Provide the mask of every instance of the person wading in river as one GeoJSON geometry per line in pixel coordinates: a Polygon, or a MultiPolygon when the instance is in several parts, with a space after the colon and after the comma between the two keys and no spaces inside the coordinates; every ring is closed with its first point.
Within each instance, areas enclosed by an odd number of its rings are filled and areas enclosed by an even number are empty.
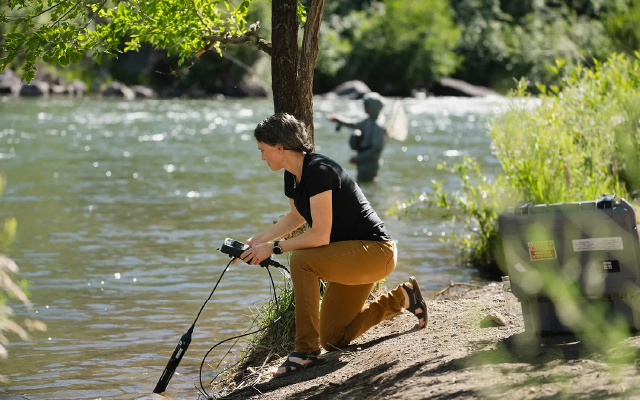
{"type": "Polygon", "coordinates": [[[245,262],[255,265],[273,254],[292,252],[290,260],[291,278],[294,286],[296,327],[295,349],[273,375],[278,377],[289,375],[322,363],[320,346],[329,351],[341,349],[370,328],[404,308],[416,315],[419,328],[426,328],[428,318],[425,301],[415,278],[365,305],[374,283],[388,276],[395,269],[397,258],[397,248],[383,222],[372,208],[356,183],[340,165],[326,156],[314,153],[304,124],[290,115],[280,113],[264,119],[256,128],[254,134],[263,159],[274,172],[284,169],[284,193],[289,199],[291,210],[275,224],[247,241],[251,248],[240,256],[245,262]],[[297,237],[282,241],[269,242],[299,228],[306,221],[311,228],[297,237]],[[319,278],[328,282],[320,307],[319,278]]]}
{"type": "Polygon", "coordinates": [[[364,111],[369,115],[366,119],[359,121],[353,121],[345,117],[333,114],[328,115],[327,119],[338,124],[355,130],[351,135],[349,141],[350,147],[357,152],[357,156],[351,158],[350,163],[357,164],[357,180],[359,183],[373,181],[377,175],[382,163],[381,155],[385,144],[386,130],[383,125],[383,116],[380,115],[384,105],[381,97],[378,93],[372,92],[363,96],[364,111]]]}

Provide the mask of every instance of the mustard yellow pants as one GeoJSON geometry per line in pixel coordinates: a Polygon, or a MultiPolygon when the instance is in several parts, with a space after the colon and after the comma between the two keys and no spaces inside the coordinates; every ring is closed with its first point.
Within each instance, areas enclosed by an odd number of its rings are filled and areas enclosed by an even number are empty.
{"type": "Polygon", "coordinates": [[[374,284],[391,273],[395,267],[397,259],[397,250],[394,241],[341,241],[318,247],[299,250],[292,253],[290,264],[295,297],[296,327],[295,352],[310,352],[318,350],[320,346],[329,351],[343,348],[360,335],[389,316],[401,311],[405,299],[400,287],[364,305],[374,284]],[[320,297],[319,278],[329,281],[324,294],[320,311],[320,297]]]}

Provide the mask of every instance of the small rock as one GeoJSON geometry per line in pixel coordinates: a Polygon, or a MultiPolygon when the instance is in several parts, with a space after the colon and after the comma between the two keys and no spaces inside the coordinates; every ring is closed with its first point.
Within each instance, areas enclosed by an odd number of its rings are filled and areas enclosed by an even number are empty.
{"type": "Polygon", "coordinates": [[[69,87],[70,86],[62,85],[56,85],[58,84],[51,86],[51,93],[57,95],[70,94],[69,87]]]}
{"type": "Polygon", "coordinates": [[[490,96],[500,97],[497,93],[488,88],[474,85],[468,83],[460,80],[445,77],[438,83],[437,83],[430,88],[432,93],[436,96],[448,96],[471,97],[492,97],[490,96]]]}
{"type": "Polygon", "coordinates": [[[371,90],[364,82],[356,80],[347,81],[339,85],[326,95],[326,97],[332,99],[336,98],[355,99],[360,99],[367,93],[371,92],[371,90]]]}
{"type": "Polygon", "coordinates": [[[485,328],[497,325],[500,326],[506,326],[506,321],[504,317],[499,313],[495,311],[491,311],[481,322],[481,327],[485,328]]]}
{"type": "Polygon", "coordinates": [[[113,82],[101,93],[106,96],[122,97],[128,100],[133,100],[136,96],[135,92],[128,87],[119,82],[113,82]]]}
{"type": "Polygon", "coordinates": [[[39,81],[48,83],[50,86],[59,85],[66,85],[65,79],[60,76],[56,75],[53,73],[40,69],[36,72],[36,80],[39,81]]]}
{"type": "Polygon", "coordinates": [[[21,86],[20,84],[12,85],[2,81],[0,81],[0,94],[15,94],[20,91],[19,90],[21,86]]]}
{"type": "Polygon", "coordinates": [[[77,96],[83,96],[83,94],[88,91],[86,90],[88,89],[87,84],[82,81],[78,80],[73,80],[69,85],[69,89],[70,93],[72,93],[77,96]]]}
{"type": "Polygon", "coordinates": [[[1,82],[5,82],[9,85],[15,85],[20,84],[21,80],[21,78],[9,68],[7,68],[1,73],[0,74],[0,80],[1,82]]]}
{"type": "Polygon", "coordinates": [[[253,75],[248,77],[243,78],[241,82],[237,85],[235,93],[236,96],[249,97],[270,97],[272,94],[271,87],[267,86],[257,75],[253,75]]]}
{"type": "Polygon", "coordinates": [[[16,94],[19,92],[21,85],[21,81],[20,77],[11,70],[7,68],[0,74],[0,94],[16,94]]]}
{"type": "Polygon", "coordinates": [[[20,89],[19,95],[25,97],[31,97],[48,96],[50,89],[50,85],[46,82],[33,80],[30,84],[23,84],[20,89]]]}
{"type": "Polygon", "coordinates": [[[136,97],[147,98],[153,98],[157,97],[156,93],[155,92],[152,88],[146,86],[140,85],[135,85],[130,87],[131,91],[132,89],[136,96],[136,97]]]}

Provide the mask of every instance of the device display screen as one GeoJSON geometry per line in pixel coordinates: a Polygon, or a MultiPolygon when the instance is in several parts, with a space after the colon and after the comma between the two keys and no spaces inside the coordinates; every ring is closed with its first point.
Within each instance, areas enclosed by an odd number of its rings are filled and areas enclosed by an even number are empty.
{"type": "Polygon", "coordinates": [[[242,243],[238,241],[232,240],[230,244],[231,247],[236,248],[243,250],[246,250],[250,248],[249,245],[242,243]]]}

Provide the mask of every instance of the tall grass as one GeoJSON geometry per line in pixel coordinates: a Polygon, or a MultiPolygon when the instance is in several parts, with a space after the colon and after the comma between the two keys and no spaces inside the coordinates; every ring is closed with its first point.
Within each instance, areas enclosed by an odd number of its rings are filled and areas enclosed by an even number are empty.
{"type": "Polygon", "coordinates": [[[258,327],[270,326],[265,330],[252,337],[248,345],[242,353],[247,357],[243,365],[250,366],[263,363],[289,354],[295,339],[295,306],[293,302],[294,293],[292,283],[288,280],[283,280],[280,286],[280,290],[276,300],[272,298],[258,305],[254,312],[255,325],[258,327]]]}
{"type": "Polygon", "coordinates": [[[215,374],[209,385],[217,399],[235,390],[259,383],[267,374],[263,368],[271,361],[289,353],[294,342],[295,336],[295,311],[293,301],[293,286],[289,280],[284,279],[275,289],[277,292],[275,298],[272,293],[270,298],[257,302],[251,310],[252,316],[248,317],[250,324],[246,332],[229,345],[228,350],[215,367],[210,365],[215,374]],[[226,357],[232,355],[236,360],[230,364],[226,357]],[[238,347],[242,347],[238,356],[235,352],[238,347]],[[246,341],[240,342],[247,335],[251,335],[246,341]]]}

